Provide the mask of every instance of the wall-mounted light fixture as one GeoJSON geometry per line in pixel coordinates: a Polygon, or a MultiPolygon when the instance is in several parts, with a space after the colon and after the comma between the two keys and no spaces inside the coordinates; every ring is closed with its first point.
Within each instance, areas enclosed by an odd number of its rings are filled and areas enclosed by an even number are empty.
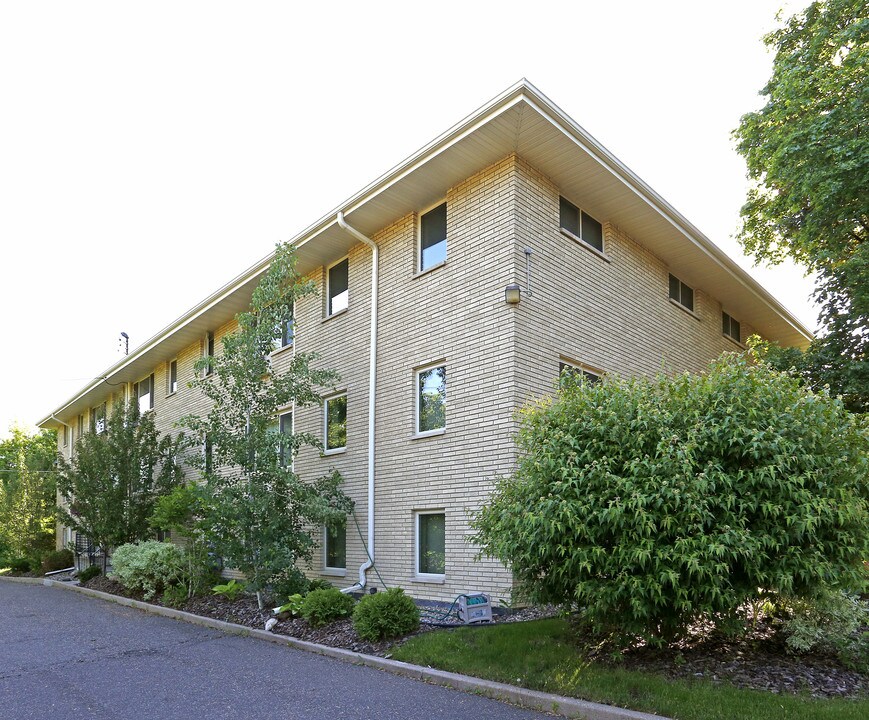
{"type": "Polygon", "coordinates": [[[505,302],[508,304],[515,305],[519,303],[521,299],[521,287],[515,283],[510,283],[505,288],[505,302]]]}

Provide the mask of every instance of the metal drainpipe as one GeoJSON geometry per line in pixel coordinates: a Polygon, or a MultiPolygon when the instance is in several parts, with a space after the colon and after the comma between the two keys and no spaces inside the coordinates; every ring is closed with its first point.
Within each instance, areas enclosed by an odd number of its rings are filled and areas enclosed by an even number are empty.
{"type": "Polygon", "coordinates": [[[337,216],[338,225],[358,240],[372,249],[371,306],[371,315],[369,357],[369,397],[368,420],[369,427],[368,452],[368,534],[367,547],[368,559],[359,567],[359,580],[353,585],[341,591],[348,592],[365,587],[367,582],[366,573],[374,565],[375,549],[374,516],[375,498],[375,423],[376,377],[378,285],[379,248],[372,240],[345,222],[343,211],[338,211],[337,216]]]}

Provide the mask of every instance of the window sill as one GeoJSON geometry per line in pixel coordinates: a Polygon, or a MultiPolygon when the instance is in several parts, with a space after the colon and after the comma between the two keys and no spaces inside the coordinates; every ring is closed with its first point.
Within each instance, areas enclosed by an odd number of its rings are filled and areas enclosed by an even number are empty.
{"type": "Polygon", "coordinates": [[[332,319],[340,316],[345,314],[349,311],[349,307],[348,307],[326,316],[321,321],[321,323],[325,323],[332,319]]]}
{"type": "Polygon", "coordinates": [[[337,448],[325,450],[322,452],[321,457],[323,457],[342,454],[346,452],[346,446],[341,448],[337,448]]]}
{"type": "Polygon", "coordinates": [[[413,275],[411,279],[415,279],[421,277],[430,273],[438,269],[444,267],[447,263],[446,259],[430,267],[423,270],[417,272],[413,275]]]}
{"type": "Polygon", "coordinates": [[[334,577],[346,577],[346,569],[337,568],[333,568],[323,567],[320,573],[322,575],[334,577]]]}
{"type": "Polygon", "coordinates": [[[726,338],[728,340],[735,345],[743,350],[747,350],[747,346],[741,342],[736,340],[730,336],[722,333],[722,337],[726,338]]]}
{"type": "Polygon", "coordinates": [[[290,349],[294,347],[293,342],[275,349],[269,353],[269,357],[272,357],[281,354],[290,349]]]}
{"type": "Polygon", "coordinates": [[[593,246],[568,230],[564,228],[559,228],[561,234],[569,238],[585,249],[609,263],[613,261],[602,251],[593,246]]]}
{"type": "Polygon", "coordinates": [[[428,438],[429,437],[434,437],[444,435],[446,430],[445,428],[441,428],[428,431],[414,433],[411,437],[412,440],[428,438]]]}
{"type": "Polygon", "coordinates": [[[165,396],[167,399],[176,395],[177,394],[177,390],[169,393],[165,396]]]}
{"type": "Polygon", "coordinates": [[[702,319],[692,310],[688,308],[672,298],[668,298],[669,302],[674,306],[678,308],[687,314],[699,321],[702,319]]]}
{"type": "Polygon", "coordinates": [[[445,575],[431,575],[419,574],[414,576],[410,580],[411,583],[415,583],[436,584],[441,585],[445,584],[445,575]]]}

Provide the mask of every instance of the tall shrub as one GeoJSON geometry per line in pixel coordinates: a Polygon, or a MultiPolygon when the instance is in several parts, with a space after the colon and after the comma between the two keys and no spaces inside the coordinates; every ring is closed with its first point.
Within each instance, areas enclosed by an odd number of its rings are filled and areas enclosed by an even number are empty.
{"type": "Polygon", "coordinates": [[[824,587],[855,587],[866,580],[863,562],[869,549],[867,502],[869,436],[864,422],[845,411],[840,401],[802,388],[798,380],[731,354],[712,363],[707,374],[627,380],[611,377],[597,385],[565,377],[559,395],[523,410],[518,440],[521,457],[515,474],[498,482],[492,501],[474,517],[475,540],[486,554],[508,563],[533,600],[568,604],[582,609],[591,626],[600,633],[614,630],[655,640],[673,638],[698,616],[720,621],[763,592],[807,597],[824,587]]]}

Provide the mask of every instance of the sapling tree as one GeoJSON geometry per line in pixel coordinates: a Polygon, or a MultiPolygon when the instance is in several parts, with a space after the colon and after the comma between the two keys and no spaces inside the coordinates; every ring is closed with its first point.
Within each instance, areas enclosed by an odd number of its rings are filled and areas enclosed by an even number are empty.
{"type": "Polygon", "coordinates": [[[597,384],[566,376],[557,395],[523,410],[518,437],[520,459],[515,474],[498,482],[491,501],[474,517],[475,538],[485,554],[508,562],[525,592],[535,601],[561,603],[579,609],[594,631],[663,642],[678,636],[699,617],[715,623],[735,621],[740,607],[769,593],[808,598],[826,588],[865,589],[869,534],[869,433],[861,417],[846,412],[841,401],[805,388],[797,379],[733,354],[715,361],[706,374],[626,380],[611,376],[597,384]]]}
{"type": "Polygon", "coordinates": [[[138,403],[133,400],[128,403],[118,402],[113,407],[104,433],[92,432],[85,434],[76,442],[72,462],[59,458],[58,490],[63,502],[57,510],[64,524],[85,535],[104,550],[104,557],[113,547],[146,539],[151,535],[149,520],[158,497],[168,493],[182,481],[183,473],[178,458],[185,441],[183,436],[159,435],[152,412],[140,413],[138,403]]]}
{"type": "Polygon", "coordinates": [[[272,373],[270,357],[282,329],[292,322],[295,302],[316,292],[316,284],[297,275],[293,248],[286,244],[278,246],[271,264],[253,294],[250,309],[237,315],[238,330],[222,339],[222,352],[202,359],[197,366],[204,375],[193,382],[213,404],[207,416],[187,416],[182,422],[201,437],[206,451],[195,460],[203,474],[207,512],[201,523],[206,537],[227,565],[243,572],[262,605],[261,590],[276,576],[296,569],[300,563],[309,561],[315,544],[311,528],[341,522],[353,506],[340,490],[341,478],[337,471],[311,481],[303,481],[293,470],[291,458],[304,445],[320,446],[320,441],[311,433],[280,432],[277,421],[279,410],[291,405],[297,409],[321,403],[321,392],[332,387],[338,378],[336,372],[313,367],[317,354],[295,351],[282,373],[272,373]]]}

